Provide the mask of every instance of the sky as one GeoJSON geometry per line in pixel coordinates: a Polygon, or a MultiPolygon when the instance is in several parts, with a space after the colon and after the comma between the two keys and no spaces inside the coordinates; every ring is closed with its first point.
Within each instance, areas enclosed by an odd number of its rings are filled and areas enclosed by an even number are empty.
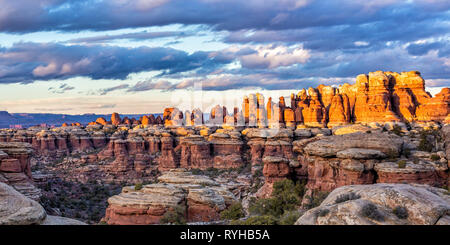
{"type": "Polygon", "coordinates": [[[367,0],[363,1],[301,0],[43,0],[0,0],[0,109],[15,113],[53,113],[76,114],[93,113],[102,114],[115,112],[131,114],[161,113],[165,107],[175,106],[183,110],[198,108],[207,113],[216,103],[229,107],[240,106],[244,95],[259,92],[268,97],[288,96],[302,89],[319,85],[338,85],[346,82],[353,83],[357,75],[379,70],[400,72],[414,70],[420,71],[426,82],[427,90],[433,94],[450,85],[450,0],[367,0]]]}

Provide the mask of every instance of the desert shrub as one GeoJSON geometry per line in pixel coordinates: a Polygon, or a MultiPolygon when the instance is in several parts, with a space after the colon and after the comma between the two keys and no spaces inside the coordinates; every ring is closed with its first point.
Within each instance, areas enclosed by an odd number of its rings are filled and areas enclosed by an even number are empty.
{"type": "Polygon", "coordinates": [[[360,195],[356,194],[352,192],[344,194],[343,194],[337,197],[335,201],[336,205],[338,203],[340,203],[351,200],[355,200],[360,198],[360,195]]]}
{"type": "Polygon", "coordinates": [[[384,220],[384,216],[380,213],[377,207],[372,203],[368,203],[364,205],[361,210],[361,215],[362,215],[368,218],[378,221],[382,221],[384,220]]]}
{"type": "Polygon", "coordinates": [[[231,205],[225,210],[221,212],[221,218],[224,219],[231,220],[235,220],[241,218],[245,216],[242,206],[240,202],[236,202],[231,205]]]}
{"type": "Polygon", "coordinates": [[[440,160],[440,156],[436,154],[432,154],[431,156],[431,160],[435,161],[440,160]]]}
{"type": "Polygon", "coordinates": [[[393,125],[393,127],[392,132],[397,135],[399,136],[403,136],[402,128],[398,125],[394,124],[396,125],[393,125]]]}
{"type": "Polygon", "coordinates": [[[321,209],[317,212],[317,216],[319,217],[323,217],[325,216],[330,212],[329,209],[321,209]]]}
{"type": "Polygon", "coordinates": [[[421,130],[419,133],[419,137],[420,139],[418,149],[422,151],[424,151],[431,152],[433,149],[433,142],[431,142],[430,138],[434,139],[437,142],[435,143],[442,141],[442,137],[440,134],[439,130],[435,129],[428,129],[426,130],[421,130]]]}
{"type": "Polygon", "coordinates": [[[408,216],[408,212],[406,208],[401,206],[397,206],[393,209],[393,212],[398,218],[402,219],[406,219],[408,216]]]}
{"type": "Polygon", "coordinates": [[[276,218],[272,216],[268,215],[264,215],[262,216],[252,216],[245,220],[235,220],[231,222],[231,225],[274,225],[279,224],[276,222],[278,222],[276,218]]]}
{"type": "Polygon", "coordinates": [[[401,160],[397,162],[398,166],[398,168],[405,168],[406,166],[406,160],[401,160]]]}
{"type": "Polygon", "coordinates": [[[202,175],[203,173],[203,171],[199,169],[191,169],[190,172],[194,175],[202,175]]]}
{"type": "Polygon", "coordinates": [[[299,211],[295,210],[291,211],[289,211],[284,213],[280,218],[278,222],[279,225],[292,225],[297,221],[301,214],[299,211]]]}
{"type": "Polygon", "coordinates": [[[290,211],[296,208],[297,205],[299,205],[302,196],[304,192],[305,184],[298,182],[296,184],[291,180],[286,179],[281,181],[275,182],[273,186],[272,196],[271,198],[263,199],[256,200],[249,208],[250,213],[260,215],[270,215],[275,217],[279,217],[287,211],[290,211]]]}
{"type": "Polygon", "coordinates": [[[406,148],[406,149],[403,150],[403,155],[408,158],[411,156],[411,150],[406,148]]]}
{"type": "Polygon", "coordinates": [[[135,190],[138,191],[136,190],[141,190],[143,188],[143,184],[141,183],[136,183],[134,187],[135,190]]]}
{"type": "Polygon", "coordinates": [[[308,209],[311,209],[316,207],[320,205],[323,201],[328,196],[329,192],[324,192],[320,191],[316,193],[315,193],[311,196],[306,197],[310,199],[310,201],[308,205],[306,205],[307,210],[308,209]]]}
{"type": "Polygon", "coordinates": [[[261,169],[258,169],[254,172],[253,177],[259,177],[263,176],[263,173],[261,169]]]}
{"type": "Polygon", "coordinates": [[[163,216],[160,221],[161,224],[167,224],[182,225],[186,224],[185,213],[185,208],[181,206],[176,206],[171,210],[167,211],[163,216]]]}
{"type": "Polygon", "coordinates": [[[389,159],[393,159],[397,158],[398,154],[398,151],[393,149],[391,149],[386,153],[388,154],[386,154],[389,159]]]}

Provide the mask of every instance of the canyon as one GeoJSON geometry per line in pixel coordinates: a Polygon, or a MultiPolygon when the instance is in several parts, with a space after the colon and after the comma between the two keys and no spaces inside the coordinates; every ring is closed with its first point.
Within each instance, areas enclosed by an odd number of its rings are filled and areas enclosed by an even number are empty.
{"type": "MultiPolygon", "coordinates": [[[[138,119],[123,117],[115,112],[109,120],[101,117],[85,125],[68,122],[57,128],[33,127],[25,129],[0,129],[0,180],[32,200],[42,200],[42,191],[34,185],[41,186],[53,179],[66,182],[90,185],[115,186],[115,193],[109,192],[106,207],[102,207],[102,222],[109,224],[156,224],[173,212],[180,212],[187,222],[213,222],[221,220],[220,213],[236,202],[241,202],[246,210],[253,199],[270,198],[275,183],[286,179],[306,184],[301,206],[309,206],[312,197],[321,193],[329,193],[343,186],[377,186],[385,184],[419,184],[442,188],[449,188],[450,132],[450,88],[445,88],[434,97],[425,91],[425,82],[418,71],[397,73],[376,71],[357,76],[355,85],[345,84],[338,87],[321,85],[317,88],[304,89],[290,96],[290,106],[286,105],[285,98],[281,96],[276,104],[270,97],[266,103],[263,94],[251,94],[243,99],[242,108],[233,108],[231,115],[225,107],[218,105],[212,108],[207,121],[200,109],[183,112],[174,107],[166,108],[161,116],[145,115],[138,119]]],[[[311,218],[301,223],[324,223],[311,218]]]]}

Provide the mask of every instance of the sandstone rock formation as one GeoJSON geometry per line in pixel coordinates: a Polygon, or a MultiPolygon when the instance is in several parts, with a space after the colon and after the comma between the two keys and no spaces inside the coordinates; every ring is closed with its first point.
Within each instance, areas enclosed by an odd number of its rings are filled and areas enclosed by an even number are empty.
{"type": "Polygon", "coordinates": [[[31,199],[38,200],[40,196],[40,191],[34,186],[31,174],[31,168],[30,161],[31,155],[33,151],[31,145],[27,143],[15,142],[0,142],[0,182],[3,182],[15,188],[15,189],[31,199]]]}
{"type": "Polygon", "coordinates": [[[320,206],[309,210],[297,220],[296,225],[372,225],[376,224],[383,225],[450,225],[450,198],[446,190],[423,185],[414,184],[410,185],[406,184],[375,184],[373,185],[352,185],[340,187],[331,192],[326,199],[322,202],[320,206]]]}
{"type": "Polygon", "coordinates": [[[47,216],[47,215],[43,207],[37,202],[26,197],[8,185],[0,182],[0,225],[71,225],[84,225],[84,223],[79,221],[67,218],[54,216],[47,216]]]}
{"type": "Polygon", "coordinates": [[[220,187],[218,183],[205,176],[194,175],[181,169],[177,169],[164,173],[158,179],[160,183],[144,185],[142,189],[136,190],[133,186],[129,187],[124,187],[121,193],[108,199],[109,206],[106,212],[105,221],[109,224],[158,224],[166,212],[172,211],[176,208],[181,208],[187,221],[190,222],[219,220],[220,216],[220,212],[236,200],[233,194],[226,189],[220,187]]]}

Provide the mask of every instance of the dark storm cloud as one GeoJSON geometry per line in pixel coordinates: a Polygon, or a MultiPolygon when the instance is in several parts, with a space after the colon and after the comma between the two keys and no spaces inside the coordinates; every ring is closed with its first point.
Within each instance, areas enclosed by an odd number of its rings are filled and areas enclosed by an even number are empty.
{"type": "Polygon", "coordinates": [[[158,26],[178,23],[183,24],[204,24],[212,26],[218,30],[263,29],[277,30],[324,26],[353,25],[378,21],[412,23],[429,18],[442,17],[450,7],[450,2],[443,0],[424,0],[411,2],[390,0],[347,1],[339,1],[323,0],[319,1],[303,0],[267,0],[263,1],[253,0],[244,1],[238,0],[228,0],[224,1],[214,0],[156,0],[152,1],[140,0],[111,0],[107,1],[91,0],[64,1],[60,0],[34,0],[14,1],[2,0],[0,14],[0,31],[11,32],[23,32],[49,30],[64,30],[69,31],[88,30],[108,30],[135,27],[158,26]]]}
{"type": "Polygon", "coordinates": [[[146,47],[128,48],[113,46],[86,46],[74,45],[68,46],[52,43],[41,44],[35,43],[16,43],[10,48],[0,50],[0,83],[17,83],[15,82],[27,83],[40,80],[65,79],[78,76],[88,77],[94,79],[125,79],[130,73],[134,73],[146,71],[160,71],[166,74],[172,74],[180,72],[190,71],[199,68],[204,69],[209,66],[217,66],[223,63],[223,61],[215,61],[213,57],[209,57],[207,52],[196,52],[189,54],[183,51],[167,48],[152,48],[146,47]]]}

